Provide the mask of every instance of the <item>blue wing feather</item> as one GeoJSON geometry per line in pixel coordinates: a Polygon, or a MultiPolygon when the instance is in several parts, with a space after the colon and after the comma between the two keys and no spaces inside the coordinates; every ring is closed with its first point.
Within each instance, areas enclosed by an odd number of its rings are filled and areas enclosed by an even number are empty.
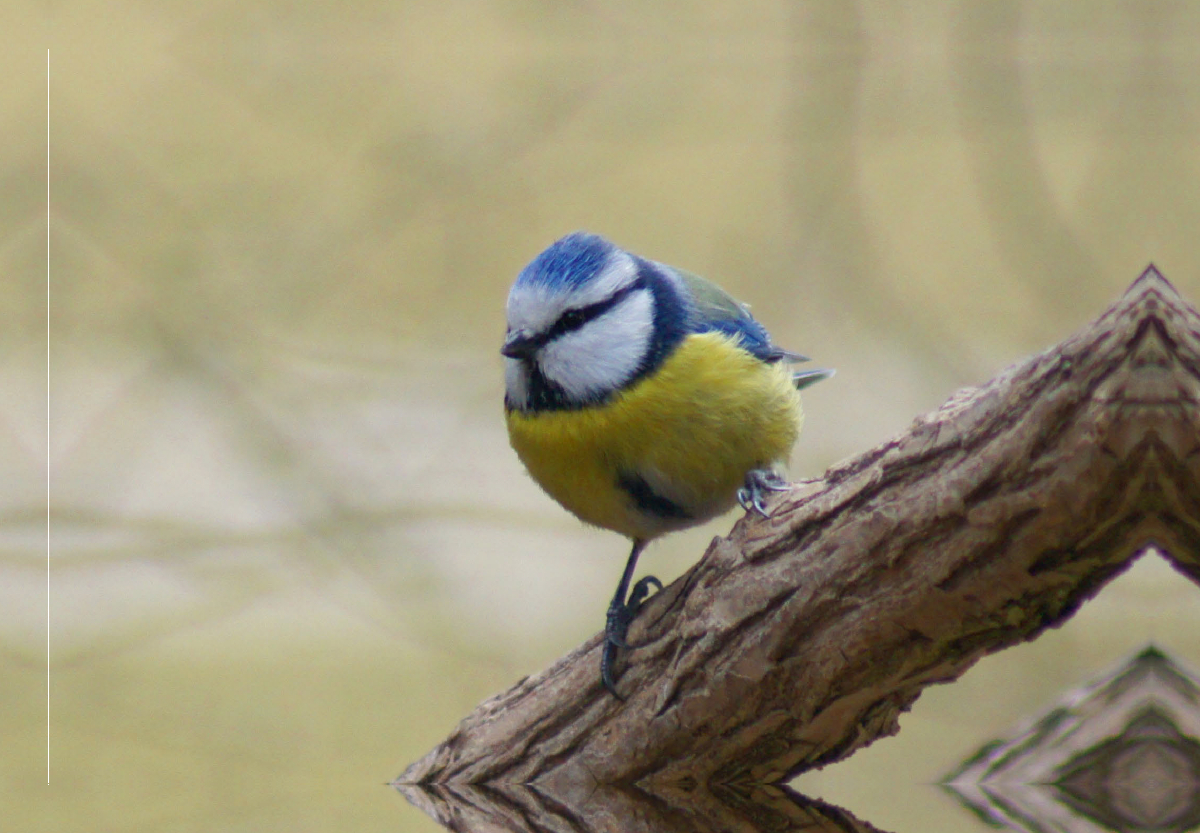
{"type": "Polygon", "coordinates": [[[737,339],[743,348],[763,361],[774,362],[783,358],[787,353],[771,343],[769,335],[759,322],[752,318],[738,319],[710,319],[698,321],[694,332],[719,332],[737,339]]]}
{"type": "Polygon", "coordinates": [[[803,361],[804,357],[789,352],[773,344],[767,331],[749,312],[747,308],[718,286],[696,275],[674,267],[668,267],[686,284],[694,304],[694,316],[690,326],[693,332],[719,332],[737,339],[746,350],[765,362],[787,361],[803,361]]]}

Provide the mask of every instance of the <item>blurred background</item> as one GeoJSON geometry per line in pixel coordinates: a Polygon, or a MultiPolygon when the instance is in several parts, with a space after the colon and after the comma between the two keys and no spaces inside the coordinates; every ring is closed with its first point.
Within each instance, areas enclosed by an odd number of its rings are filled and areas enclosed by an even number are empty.
{"type": "MultiPolygon", "coordinates": [[[[806,395],[807,424],[790,471],[803,478],[883,441],[954,392],[1062,339],[1101,313],[1151,261],[1191,300],[1200,302],[1200,7],[1197,3],[773,0],[674,3],[424,0],[354,3],[104,1],[4,5],[0,25],[31,35],[1,56],[0,269],[6,288],[0,339],[0,814],[16,830],[435,830],[384,784],[440,740],[477,704],[596,633],[628,549],[623,538],[583,527],[535,488],[508,447],[502,420],[501,341],[506,290],[520,267],[559,235],[584,227],[637,252],[714,278],[751,305],[779,342],[839,371],[806,395]],[[49,355],[46,346],[46,44],[50,49],[49,355]],[[49,587],[46,560],[47,475],[51,518],[49,587]],[[50,787],[45,786],[49,686],[50,787]]],[[[1145,558],[1059,631],[981,662],[958,683],[925,693],[897,736],[795,784],[890,831],[973,830],[981,823],[928,785],[986,741],[1152,640],[1181,662],[1200,665],[1200,593],[1156,558],[1145,558]]],[[[654,544],[642,565],[667,581],[680,575],[734,516],[654,544]]]]}

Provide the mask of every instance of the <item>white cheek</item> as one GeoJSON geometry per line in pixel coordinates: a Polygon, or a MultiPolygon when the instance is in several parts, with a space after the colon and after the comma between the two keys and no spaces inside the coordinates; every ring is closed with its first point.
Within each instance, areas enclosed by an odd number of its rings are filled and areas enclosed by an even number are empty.
{"type": "Polygon", "coordinates": [[[546,377],[561,387],[571,399],[582,400],[605,394],[621,387],[633,377],[647,351],[653,332],[653,297],[649,291],[640,289],[611,310],[577,330],[559,337],[545,347],[539,357],[539,364],[546,377]]]}
{"type": "Polygon", "coordinates": [[[513,407],[523,407],[528,405],[528,370],[521,360],[510,358],[505,358],[505,372],[506,398],[513,407]]]}

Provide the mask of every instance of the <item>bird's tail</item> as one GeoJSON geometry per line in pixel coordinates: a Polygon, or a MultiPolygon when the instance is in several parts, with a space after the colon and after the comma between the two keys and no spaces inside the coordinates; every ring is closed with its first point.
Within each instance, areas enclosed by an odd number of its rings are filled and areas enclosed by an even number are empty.
{"type": "Polygon", "coordinates": [[[835,370],[831,368],[818,368],[799,371],[794,372],[792,377],[793,383],[797,390],[801,390],[814,384],[824,379],[830,378],[835,375],[835,370]]]}

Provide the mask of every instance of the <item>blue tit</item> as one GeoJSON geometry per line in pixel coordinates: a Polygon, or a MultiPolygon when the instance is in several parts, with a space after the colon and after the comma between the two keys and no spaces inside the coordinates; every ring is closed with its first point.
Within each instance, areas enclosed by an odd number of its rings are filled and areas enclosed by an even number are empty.
{"type": "Polygon", "coordinates": [[[505,342],[506,421],[511,444],[535,481],[553,498],[582,521],[629,536],[634,544],[607,614],[600,681],[616,696],[612,667],[633,615],[658,580],[648,575],[626,596],[639,554],[653,537],[708,521],[738,503],[765,516],[765,493],[788,488],[772,466],[788,456],[802,427],[801,388],[833,374],[827,369],[793,372],[787,365],[807,359],[773,345],[766,331],[742,305],[717,286],[693,274],[637,256],[596,235],[576,231],[552,244],[521,271],[508,296],[505,342]]]}

